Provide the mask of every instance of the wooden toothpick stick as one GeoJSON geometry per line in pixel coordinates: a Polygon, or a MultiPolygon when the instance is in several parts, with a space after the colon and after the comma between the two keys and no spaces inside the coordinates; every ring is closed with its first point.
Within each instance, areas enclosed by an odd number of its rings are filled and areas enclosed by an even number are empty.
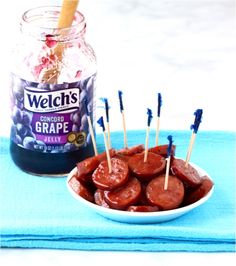
{"type": "Polygon", "coordinates": [[[127,139],[126,125],[125,120],[125,116],[123,104],[122,93],[123,95],[122,91],[118,91],[119,100],[120,106],[120,111],[122,115],[123,132],[124,134],[124,147],[127,148],[128,148],[127,139]]]}
{"type": "Polygon", "coordinates": [[[167,160],[166,158],[167,163],[166,168],[165,179],[164,186],[164,190],[167,190],[168,188],[169,173],[170,167],[171,153],[173,140],[171,135],[170,134],[167,138],[169,142],[169,144],[167,150],[167,160]]]}
{"type": "Polygon", "coordinates": [[[93,147],[95,156],[96,155],[98,155],[97,147],[95,138],[94,133],[94,132],[90,116],[88,109],[88,102],[86,97],[84,101],[84,102],[86,114],[89,127],[89,132],[91,136],[93,147]]]}
{"type": "Polygon", "coordinates": [[[157,119],[156,134],[156,146],[158,146],[159,137],[160,121],[160,115],[162,102],[162,98],[160,93],[158,93],[158,98],[157,113],[157,119]]]}
{"type": "Polygon", "coordinates": [[[104,121],[102,115],[97,122],[102,128],[103,132],[104,140],[105,147],[107,159],[109,172],[110,174],[112,171],[111,160],[109,151],[108,147],[108,143],[105,130],[104,121]]]}
{"type": "Polygon", "coordinates": [[[150,126],[152,118],[152,110],[148,108],[147,111],[148,118],[147,121],[146,137],[145,146],[144,158],[144,162],[147,162],[148,152],[149,135],[150,130],[150,126]]]}
{"type": "Polygon", "coordinates": [[[202,109],[198,109],[194,112],[195,118],[195,120],[193,125],[191,125],[191,129],[193,129],[192,135],[191,136],[190,143],[188,148],[185,164],[186,168],[187,167],[190,160],[190,159],[192,152],[193,147],[198,130],[199,126],[201,122],[203,110],[202,109]]]}

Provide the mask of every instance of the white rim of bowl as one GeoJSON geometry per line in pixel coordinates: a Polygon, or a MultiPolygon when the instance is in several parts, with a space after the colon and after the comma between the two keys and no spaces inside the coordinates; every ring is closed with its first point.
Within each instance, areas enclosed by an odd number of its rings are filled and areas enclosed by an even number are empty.
{"type": "MultiPolygon", "coordinates": [[[[96,210],[116,215],[124,216],[137,217],[162,217],[175,214],[187,212],[189,210],[191,210],[201,205],[209,199],[213,193],[214,189],[214,183],[211,189],[204,197],[197,201],[189,205],[178,208],[171,210],[160,211],[152,212],[133,212],[122,210],[118,210],[110,208],[106,208],[104,207],[88,201],[74,192],[72,188],[70,187],[69,182],[69,181],[76,172],[77,167],[76,167],[71,170],[71,171],[68,176],[66,181],[68,190],[72,195],[75,198],[85,205],[88,205],[92,208],[96,210]]],[[[212,179],[206,171],[201,168],[197,165],[191,162],[190,164],[199,172],[200,172],[201,176],[207,175],[210,180],[213,181],[212,179]]]]}

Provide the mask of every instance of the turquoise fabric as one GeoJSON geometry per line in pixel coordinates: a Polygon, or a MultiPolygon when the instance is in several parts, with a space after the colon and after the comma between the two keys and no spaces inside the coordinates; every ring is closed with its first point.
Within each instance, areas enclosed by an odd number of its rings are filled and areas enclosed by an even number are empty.
{"type": "MultiPolygon", "coordinates": [[[[1,247],[47,248],[93,250],[172,251],[233,252],[235,248],[235,152],[235,132],[199,131],[194,146],[191,161],[207,171],[213,179],[215,184],[215,190],[213,195],[205,204],[185,215],[172,221],[154,224],[143,225],[120,223],[109,220],[80,205],[67,191],[65,178],[53,178],[34,176],[23,172],[14,165],[9,155],[9,139],[0,137],[0,213],[1,247]]],[[[167,144],[167,134],[173,134],[174,143],[177,147],[176,156],[185,158],[190,139],[191,131],[160,131],[160,144],[167,144]]],[[[128,131],[128,142],[130,146],[145,142],[145,131],[128,131]]],[[[123,132],[113,132],[112,137],[113,148],[121,148],[123,144],[123,132]]],[[[98,150],[103,151],[103,136],[97,135],[98,150]]],[[[151,132],[150,139],[150,146],[154,145],[155,132],[151,132]]]]}

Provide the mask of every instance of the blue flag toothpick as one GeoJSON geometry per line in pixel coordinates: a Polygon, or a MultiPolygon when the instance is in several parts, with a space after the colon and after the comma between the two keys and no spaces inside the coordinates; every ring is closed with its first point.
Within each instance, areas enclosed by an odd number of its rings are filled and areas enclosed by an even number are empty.
{"type": "Polygon", "coordinates": [[[109,108],[108,99],[106,98],[102,98],[102,99],[104,102],[105,106],[106,122],[106,126],[108,138],[108,148],[111,149],[111,142],[110,129],[109,114],[109,108]]]}
{"type": "Polygon", "coordinates": [[[103,131],[104,141],[106,153],[108,165],[109,171],[110,174],[112,171],[111,160],[109,151],[108,147],[108,143],[106,135],[104,121],[102,115],[97,121],[98,125],[99,124],[103,131]]]}
{"type": "Polygon", "coordinates": [[[194,113],[195,117],[194,124],[191,125],[191,130],[193,130],[190,140],[189,148],[188,149],[185,162],[185,166],[187,167],[190,160],[191,155],[193,147],[195,140],[199,127],[200,124],[202,119],[203,110],[201,109],[197,109],[194,113]]]}
{"type": "Polygon", "coordinates": [[[166,171],[165,175],[164,190],[167,190],[168,188],[169,173],[170,165],[171,156],[171,152],[173,141],[173,137],[170,135],[169,134],[167,138],[169,142],[167,150],[167,157],[166,161],[167,159],[166,171]]]}
{"type": "Polygon", "coordinates": [[[127,148],[128,148],[127,140],[127,136],[126,127],[125,118],[124,109],[122,96],[123,92],[119,90],[118,92],[119,102],[120,107],[120,111],[122,115],[123,133],[124,131],[124,147],[127,148]]]}
{"type": "Polygon", "coordinates": [[[148,151],[149,134],[150,130],[150,125],[153,117],[152,114],[152,110],[148,108],[147,109],[147,116],[148,114],[147,123],[146,138],[145,145],[144,160],[145,163],[147,161],[148,151]]]}
{"type": "Polygon", "coordinates": [[[158,146],[159,135],[160,121],[160,117],[162,102],[162,98],[161,93],[158,93],[157,106],[157,118],[156,133],[156,146],[158,146]]]}
{"type": "Polygon", "coordinates": [[[95,156],[99,155],[98,154],[96,142],[94,134],[94,132],[91,119],[90,116],[88,108],[88,101],[86,97],[84,101],[85,110],[86,114],[89,127],[89,133],[90,133],[93,146],[95,156]]]}

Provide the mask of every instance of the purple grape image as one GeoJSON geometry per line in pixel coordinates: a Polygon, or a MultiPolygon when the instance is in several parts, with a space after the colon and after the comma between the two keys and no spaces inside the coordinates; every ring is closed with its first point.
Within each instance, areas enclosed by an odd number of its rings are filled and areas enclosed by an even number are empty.
{"type": "Polygon", "coordinates": [[[27,149],[34,150],[34,146],[37,145],[37,141],[35,139],[31,137],[25,137],[23,141],[23,146],[27,149]]]}
{"type": "Polygon", "coordinates": [[[12,117],[14,124],[21,123],[23,114],[22,115],[22,111],[16,106],[14,106],[13,109],[12,113],[12,117]]]}

